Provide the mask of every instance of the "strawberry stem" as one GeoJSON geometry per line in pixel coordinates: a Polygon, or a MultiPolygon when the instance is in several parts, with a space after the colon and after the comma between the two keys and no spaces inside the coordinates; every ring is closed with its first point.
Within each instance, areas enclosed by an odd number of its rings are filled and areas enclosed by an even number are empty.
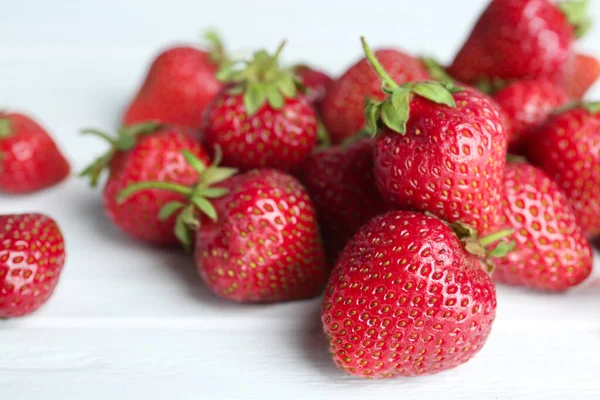
{"type": "Polygon", "coordinates": [[[485,247],[497,241],[506,237],[509,237],[514,231],[513,229],[507,228],[509,229],[504,229],[484,237],[479,240],[480,244],[485,247]]]}
{"type": "Polygon", "coordinates": [[[277,49],[275,53],[272,58],[272,65],[279,61],[278,60],[278,59],[283,49],[287,43],[287,40],[283,40],[277,49]]]}
{"type": "Polygon", "coordinates": [[[103,139],[110,143],[112,147],[116,147],[116,141],[108,134],[104,132],[91,128],[86,128],[88,129],[84,129],[79,132],[83,135],[94,135],[103,139]]]}
{"type": "Polygon", "coordinates": [[[191,196],[193,192],[192,188],[187,187],[179,184],[169,182],[153,181],[145,181],[132,184],[127,187],[121,191],[118,195],[116,199],[118,204],[122,204],[132,195],[137,192],[143,190],[152,189],[156,189],[165,190],[181,194],[187,197],[191,196]]]}
{"type": "Polygon", "coordinates": [[[367,59],[371,65],[377,73],[381,78],[390,88],[395,89],[399,87],[397,83],[392,79],[379,62],[375,55],[372,51],[368,45],[364,36],[361,36],[360,39],[367,59]]]}

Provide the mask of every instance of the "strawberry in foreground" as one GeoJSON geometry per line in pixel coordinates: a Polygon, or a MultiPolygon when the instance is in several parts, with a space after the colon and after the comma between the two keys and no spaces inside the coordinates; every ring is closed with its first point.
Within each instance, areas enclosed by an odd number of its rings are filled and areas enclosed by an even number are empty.
{"type": "MultiPolygon", "coordinates": [[[[362,58],[348,69],[343,75],[333,82],[328,91],[320,109],[324,124],[331,138],[332,143],[338,144],[363,129],[365,124],[364,106],[367,99],[376,99],[381,100],[385,97],[381,90],[382,80],[372,68],[366,58],[362,58]]],[[[428,74],[424,64],[417,58],[393,49],[380,49],[374,53],[394,81],[400,84],[406,82],[428,80],[428,74]]]]}
{"type": "Polygon", "coordinates": [[[297,65],[293,68],[294,72],[300,81],[308,90],[306,95],[308,99],[319,113],[320,113],[322,103],[328,89],[333,81],[331,77],[324,72],[305,65],[297,65]]]}
{"type": "Polygon", "coordinates": [[[552,112],[568,103],[570,99],[562,87],[547,80],[524,80],[513,82],[493,95],[494,99],[502,109],[508,120],[506,126],[509,138],[509,150],[513,153],[522,153],[524,144],[528,136],[534,133],[535,129],[544,122],[552,112]]]}
{"type": "Polygon", "coordinates": [[[358,377],[385,378],[430,374],[453,368],[468,361],[483,347],[490,332],[496,311],[496,295],[494,285],[484,266],[484,257],[496,257],[504,255],[510,248],[501,241],[491,253],[484,248],[511,233],[509,229],[478,241],[464,226],[455,226],[456,232],[439,219],[419,213],[404,211],[393,211],[374,218],[359,230],[341,254],[327,285],[321,314],[324,330],[329,340],[334,361],[343,370],[358,377]]]}
{"type": "Polygon", "coordinates": [[[131,185],[120,194],[119,203],[126,202],[139,191],[151,189],[177,193],[186,199],[166,204],[155,217],[159,220],[173,216],[177,217],[176,232],[185,247],[190,247],[193,237],[195,241],[195,261],[200,274],[207,286],[219,296],[237,302],[280,302],[313,297],[321,293],[328,276],[328,270],[319,232],[315,210],[304,188],[292,177],[280,171],[266,169],[254,170],[235,176],[235,169],[218,167],[221,152],[216,151],[214,163],[209,167],[190,153],[184,151],[186,159],[196,170],[200,177],[197,184],[189,186],[162,182],[145,182],[131,185]]]}
{"type": "Polygon", "coordinates": [[[180,151],[187,150],[206,163],[210,158],[203,146],[190,136],[183,133],[177,128],[167,127],[154,123],[143,123],[121,128],[115,138],[95,130],[84,130],[83,133],[99,136],[110,144],[110,149],[86,169],[81,175],[90,178],[91,186],[96,186],[103,169],[109,168],[109,176],[103,192],[103,207],[106,214],[116,227],[136,239],[158,245],[172,245],[178,242],[174,232],[175,218],[168,218],[160,221],[156,219],[157,212],[166,204],[173,201],[183,201],[184,197],[176,193],[152,189],[145,190],[137,193],[122,204],[117,204],[116,197],[124,189],[132,183],[150,180],[156,180],[190,186],[198,180],[198,174],[185,160],[180,151]]]}
{"type": "Polygon", "coordinates": [[[385,71],[362,38],[367,58],[385,82],[384,89],[388,97],[381,102],[371,101],[366,107],[367,124],[371,131],[377,133],[374,157],[374,170],[377,187],[386,202],[396,208],[429,212],[449,222],[460,222],[470,225],[481,234],[487,234],[495,230],[501,214],[502,183],[506,154],[506,135],[500,110],[490,98],[473,89],[464,89],[436,82],[424,82],[410,83],[398,86],[385,71]]]}
{"type": "Polygon", "coordinates": [[[593,56],[586,54],[575,54],[566,72],[562,78],[561,83],[563,87],[571,98],[577,100],[581,100],[587,92],[598,79],[600,76],[600,62],[593,56]]]}
{"type": "Polygon", "coordinates": [[[504,283],[551,291],[563,291],[580,283],[590,275],[592,268],[592,252],[589,244],[578,225],[567,199],[555,183],[540,169],[523,162],[516,162],[507,164],[504,181],[505,189],[504,217],[502,223],[514,230],[513,238],[516,243],[515,250],[495,261],[494,279],[504,283]]]}
{"type": "Polygon", "coordinates": [[[66,179],[70,173],[70,165],[64,157],[53,140],[43,128],[29,117],[18,113],[6,113],[0,111],[0,191],[16,194],[30,193],[56,185],[66,179]]]}
{"type": "Polygon", "coordinates": [[[371,218],[389,209],[383,201],[376,187],[373,172],[373,159],[374,139],[364,138],[350,144],[331,147],[315,153],[305,161],[297,176],[306,188],[317,210],[326,248],[331,260],[334,261],[352,235],[371,218]]]}
{"type": "Polygon", "coordinates": [[[449,68],[450,75],[463,82],[473,84],[483,81],[498,79],[548,79],[554,81],[563,75],[571,54],[573,42],[584,34],[591,24],[586,15],[586,2],[578,0],[565,0],[555,4],[550,0],[492,0],[478,20],[467,40],[449,68]]]}
{"type": "Polygon", "coordinates": [[[600,146],[600,102],[595,103],[576,103],[552,116],[540,128],[528,144],[527,154],[531,161],[547,173],[559,186],[568,198],[577,218],[578,223],[588,238],[600,234],[600,154],[598,150],[600,146]]]}
{"type": "Polygon", "coordinates": [[[200,128],[204,109],[221,88],[222,84],[216,79],[216,73],[220,65],[225,62],[223,46],[215,34],[209,31],[206,36],[207,40],[212,43],[213,48],[208,51],[188,46],[177,46],[169,48],[161,52],[152,63],[140,88],[123,116],[123,125],[130,125],[150,121],[158,122],[196,130],[200,128]]]}
{"type": "Polygon", "coordinates": [[[32,313],[42,306],[52,295],[58,282],[65,260],[65,248],[63,236],[56,222],[46,215],[34,214],[0,215],[0,242],[2,246],[0,250],[0,318],[20,317],[32,313]]]}
{"type": "Polygon", "coordinates": [[[230,65],[219,72],[219,77],[229,84],[227,88],[220,92],[208,108],[203,133],[205,142],[212,147],[217,146],[221,147],[223,152],[223,164],[244,171],[256,168],[273,168],[290,171],[296,168],[311,152],[317,141],[317,115],[310,102],[300,89],[294,73],[291,69],[281,69],[277,59],[286,42],[283,42],[273,57],[264,51],[256,52],[251,61],[244,63],[242,70],[230,65]]]}

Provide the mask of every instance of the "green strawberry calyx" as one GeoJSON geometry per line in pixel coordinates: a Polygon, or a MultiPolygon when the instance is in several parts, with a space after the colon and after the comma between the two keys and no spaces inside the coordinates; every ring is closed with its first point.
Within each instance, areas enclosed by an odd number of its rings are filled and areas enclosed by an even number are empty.
{"type": "Polygon", "coordinates": [[[574,109],[578,108],[582,108],[589,112],[589,113],[594,114],[600,113],[600,101],[594,102],[589,102],[576,100],[569,103],[561,107],[555,109],[552,113],[552,115],[560,115],[574,109]]]}
{"type": "Polygon", "coordinates": [[[207,44],[208,52],[209,56],[213,63],[220,67],[230,62],[226,52],[225,47],[222,40],[220,34],[215,30],[208,30],[204,32],[203,37],[204,40],[207,44]]]}
{"type": "Polygon", "coordinates": [[[12,129],[11,122],[9,118],[0,118],[0,139],[4,139],[12,135],[12,129]]]}
{"type": "Polygon", "coordinates": [[[434,80],[442,82],[448,82],[452,83],[457,82],[435,58],[424,56],[420,58],[421,62],[425,68],[428,72],[429,76],[434,80]]]}
{"type": "Polygon", "coordinates": [[[353,135],[346,138],[340,145],[340,146],[345,147],[349,146],[354,143],[367,138],[372,138],[372,134],[371,130],[367,127],[365,126],[353,135]]]}
{"type": "Polygon", "coordinates": [[[210,200],[221,197],[228,193],[228,189],[222,187],[214,186],[228,179],[237,173],[236,169],[218,166],[222,159],[222,150],[216,145],[212,163],[208,166],[188,150],[182,150],[182,154],[188,164],[198,172],[199,178],[197,183],[192,187],[186,186],[172,182],[154,181],[137,182],[128,186],[119,193],[116,200],[118,204],[122,204],[134,194],[140,191],[152,189],[166,190],[183,195],[187,200],[187,204],[179,201],[172,201],[165,204],[160,210],[158,216],[158,220],[165,220],[178,213],[175,222],[175,234],[186,250],[190,250],[193,237],[193,232],[200,226],[199,211],[215,222],[218,220],[217,212],[210,200]]]}
{"type": "Polygon", "coordinates": [[[82,129],[81,134],[86,135],[93,135],[103,139],[110,144],[110,148],[106,153],[99,157],[91,164],[80,173],[80,177],[86,177],[90,179],[90,185],[93,187],[97,186],[98,181],[101,174],[109,165],[116,153],[130,150],[136,145],[137,139],[140,136],[151,134],[165,126],[156,122],[144,122],[128,126],[124,126],[118,129],[116,137],[113,137],[105,132],[91,128],[82,129]]]}
{"type": "Polygon", "coordinates": [[[573,27],[576,38],[581,38],[588,32],[592,25],[592,21],[588,14],[589,0],[564,0],[557,4],[559,8],[563,13],[568,21],[573,27]]]}
{"type": "Polygon", "coordinates": [[[467,252],[480,258],[488,273],[491,274],[494,269],[493,258],[501,258],[505,256],[515,248],[516,244],[513,240],[509,241],[502,240],[512,236],[514,230],[510,228],[500,230],[484,237],[479,237],[475,229],[468,225],[460,222],[455,222],[449,225],[457,235],[467,252]]]}
{"type": "Polygon", "coordinates": [[[505,88],[511,83],[511,81],[495,77],[485,77],[477,80],[474,86],[480,91],[489,95],[492,95],[505,88]]]}
{"type": "Polygon", "coordinates": [[[270,107],[277,110],[283,107],[286,99],[293,98],[300,92],[304,92],[305,88],[291,68],[281,68],[278,61],[279,56],[287,41],[283,41],[275,53],[271,55],[264,50],[256,51],[251,60],[237,63],[226,63],[217,73],[217,79],[233,85],[228,91],[233,94],[243,94],[244,106],[248,115],[253,115],[264,105],[268,103],[270,107]]]}
{"type": "Polygon", "coordinates": [[[600,102],[585,102],[581,103],[581,107],[582,107],[592,114],[595,114],[600,113],[600,102]]]}
{"type": "Polygon", "coordinates": [[[399,85],[392,79],[379,62],[367,43],[364,37],[360,37],[367,60],[382,80],[382,91],[388,96],[384,101],[368,100],[365,110],[366,124],[372,134],[377,134],[382,123],[396,133],[406,134],[406,126],[410,116],[410,103],[414,95],[418,95],[436,103],[455,108],[456,104],[452,94],[462,90],[449,82],[443,83],[435,81],[411,82],[399,85]]]}

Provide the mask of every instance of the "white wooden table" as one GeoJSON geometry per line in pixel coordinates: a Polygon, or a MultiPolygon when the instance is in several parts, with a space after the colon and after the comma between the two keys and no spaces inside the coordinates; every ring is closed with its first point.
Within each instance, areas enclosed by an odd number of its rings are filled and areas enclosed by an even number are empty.
{"type": "MultiPolygon", "coordinates": [[[[101,214],[99,193],[88,189],[86,183],[74,177],[65,184],[33,197],[0,197],[0,212],[44,211],[58,220],[66,234],[68,261],[55,296],[42,310],[27,318],[0,323],[0,399],[36,400],[203,399],[545,399],[600,399],[600,273],[598,263],[594,277],[578,289],[563,295],[551,295],[500,287],[498,316],[487,345],[474,360],[459,368],[436,376],[388,381],[362,381],[341,374],[329,359],[318,316],[320,299],[272,306],[238,306],[216,299],[201,283],[189,256],[173,251],[155,250],[132,241],[115,231],[101,214]]],[[[153,3],[147,0],[66,3],[24,0],[2,3],[0,15],[0,105],[30,112],[51,129],[78,171],[104,149],[101,143],[76,135],[80,128],[90,125],[113,130],[124,106],[155,50],[170,41],[196,38],[204,26],[221,26],[233,48],[250,48],[263,44],[273,49],[283,36],[290,40],[284,59],[292,61],[316,59],[317,64],[336,73],[359,54],[358,35],[365,34],[373,46],[396,43],[410,51],[437,54],[443,60],[450,59],[467,27],[484,2],[472,0],[421,0],[418,6],[409,1],[381,0],[372,8],[362,1],[318,0],[288,1],[276,6],[269,0],[207,2],[188,0],[153,3]]],[[[585,48],[600,50],[600,27],[583,42],[585,48]]],[[[594,15],[600,18],[600,1],[593,1],[594,15]]]]}

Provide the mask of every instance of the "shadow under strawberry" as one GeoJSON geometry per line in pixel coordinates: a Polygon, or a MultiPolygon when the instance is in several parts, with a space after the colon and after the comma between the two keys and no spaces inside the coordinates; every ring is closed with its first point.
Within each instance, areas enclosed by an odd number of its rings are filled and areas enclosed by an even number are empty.
{"type": "Polygon", "coordinates": [[[189,253],[183,252],[179,249],[174,248],[170,249],[160,249],[156,251],[156,256],[157,262],[152,264],[152,268],[156,268],[167,271],[172,276],[174,281],[180,281],[181,285],[181,292],[188,296],[194,301],[206,308],[213,307],[222,310],[229,310],[238,309],[244,306],[229,302],[214,295],[203,283],[195,266],[193,256],[189,253]]]}
{"type": "Polygon", "coordinates": [[[330,349],[325,335],[323,330],[320,313],[322,299],[320,298],[311,306],[313,310],[307,314],[306,321],[303,321],[301,329],[294,338],[300,353],[307,363],[323,374],[323,376],[330,376],[336,378],[342,377],[351,378],[341,373],[332,360],[329,353],[330,349]]]}

